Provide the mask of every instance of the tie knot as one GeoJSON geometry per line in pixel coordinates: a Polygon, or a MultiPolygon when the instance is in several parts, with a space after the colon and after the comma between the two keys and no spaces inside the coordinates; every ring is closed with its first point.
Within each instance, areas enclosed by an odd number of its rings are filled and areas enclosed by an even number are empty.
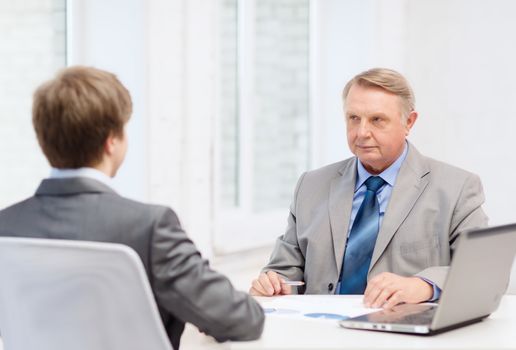
{"type": "Polygon", "coordinates": [[[366,180],[365,184],[367,188],[367,190],[373,191],[375,194],[379,189],[385,182],[381,177],[377,176],[371,176],[366,180]]]}

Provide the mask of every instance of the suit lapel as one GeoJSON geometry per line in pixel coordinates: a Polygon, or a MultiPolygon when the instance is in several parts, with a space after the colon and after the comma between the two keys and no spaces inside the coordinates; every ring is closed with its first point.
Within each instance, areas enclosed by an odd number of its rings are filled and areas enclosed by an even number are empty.
{"type": "Polygon", "coordinates": [[[426,176],[430,171],[423,156],[417,151],[413,145],[409,144],[409,149],[406,160],[401,167],[394,186],[377,239],[373,253],[369,272],[383,253],[387,246],[398,229],[408,215],[418,199],[428,184],[428,179],[426,176]]]}
{"type": "Polygon", "coordinates": [[[355,186],[356,172],[356,158],[350,158],[339,171],[341,175],[333,179],[331,183],[329,197],[329,212],[331,228],[331,233],[333,242],[334,254],[337,270],[340,273],[349,223],[355,186]]]}

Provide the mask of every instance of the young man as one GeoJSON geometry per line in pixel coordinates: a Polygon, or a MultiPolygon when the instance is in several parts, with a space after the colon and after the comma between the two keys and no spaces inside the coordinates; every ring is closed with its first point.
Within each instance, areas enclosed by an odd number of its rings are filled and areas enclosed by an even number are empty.
{"type": "Polygon", "coordinates": [[[157,302],[164,325],[174,348],[178,348],[185,321],[189,322],[218,340],[251,340],[259,337],[263,329],[264,315],[260,306],[246,294],[235,290],[227,278],[213,271],[184,232],[175,213],[168,207],[144,204],[121,197],[111,187],[110,183],[123,161],[128,147],[124,129],[132,113],[132,103],[129,93],[113,74],[98,69],[85,67],[72,67],[63,70],[52,80],[40,86],[34,94],[33,111],[33,123],[40,146],[53,169],[50,178],[43,180],[33,197],[0,211],[0,236],[34,237],[121,243],[132,247],[139,255],[144,265],[157,302]]]}

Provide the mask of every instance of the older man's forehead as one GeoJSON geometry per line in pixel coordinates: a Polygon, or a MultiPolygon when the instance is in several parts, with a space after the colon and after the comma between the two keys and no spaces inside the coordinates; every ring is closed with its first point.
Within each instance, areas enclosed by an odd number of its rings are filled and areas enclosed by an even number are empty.
{"type": "Polygon", "coordinates": [[[344,110],[346,114],[353,113],[367,114],[390,113],[394,111],[401,111],[402,107],[402,99],[397,95],[377,87],[369,87],[353,86],[350,91],[344,102],[344,110]]]}

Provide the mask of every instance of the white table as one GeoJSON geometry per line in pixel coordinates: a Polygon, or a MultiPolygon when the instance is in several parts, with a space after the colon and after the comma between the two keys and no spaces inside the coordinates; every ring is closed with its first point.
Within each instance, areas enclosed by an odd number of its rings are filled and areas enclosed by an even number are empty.
{"type": "MultiPolygon", "coordinates": [[[[516,295],[505,295],[498,310],[482,322],[433,336],[418,336],[355,330],[344,329],[338,326],[336,322],[295,319],[267,315],[265,326],[261,339],[250,342],[228,342],[221,344],[216,343],[213,339],[200,333],[193,326],[188,326],[182,339],[181,344],[181,350],[200,349],[282,349],[374,349],[473,349],[516,349],[516,295]]],[[[304,302],[310,303],[310,296],[299,295],[295,297],[304,302]]],[[[326,296],[326,298],[353,298],[353,296],[335,296],[326,296]]],[[[260,303],[269,298],[256,298],[260,303]]]]}

